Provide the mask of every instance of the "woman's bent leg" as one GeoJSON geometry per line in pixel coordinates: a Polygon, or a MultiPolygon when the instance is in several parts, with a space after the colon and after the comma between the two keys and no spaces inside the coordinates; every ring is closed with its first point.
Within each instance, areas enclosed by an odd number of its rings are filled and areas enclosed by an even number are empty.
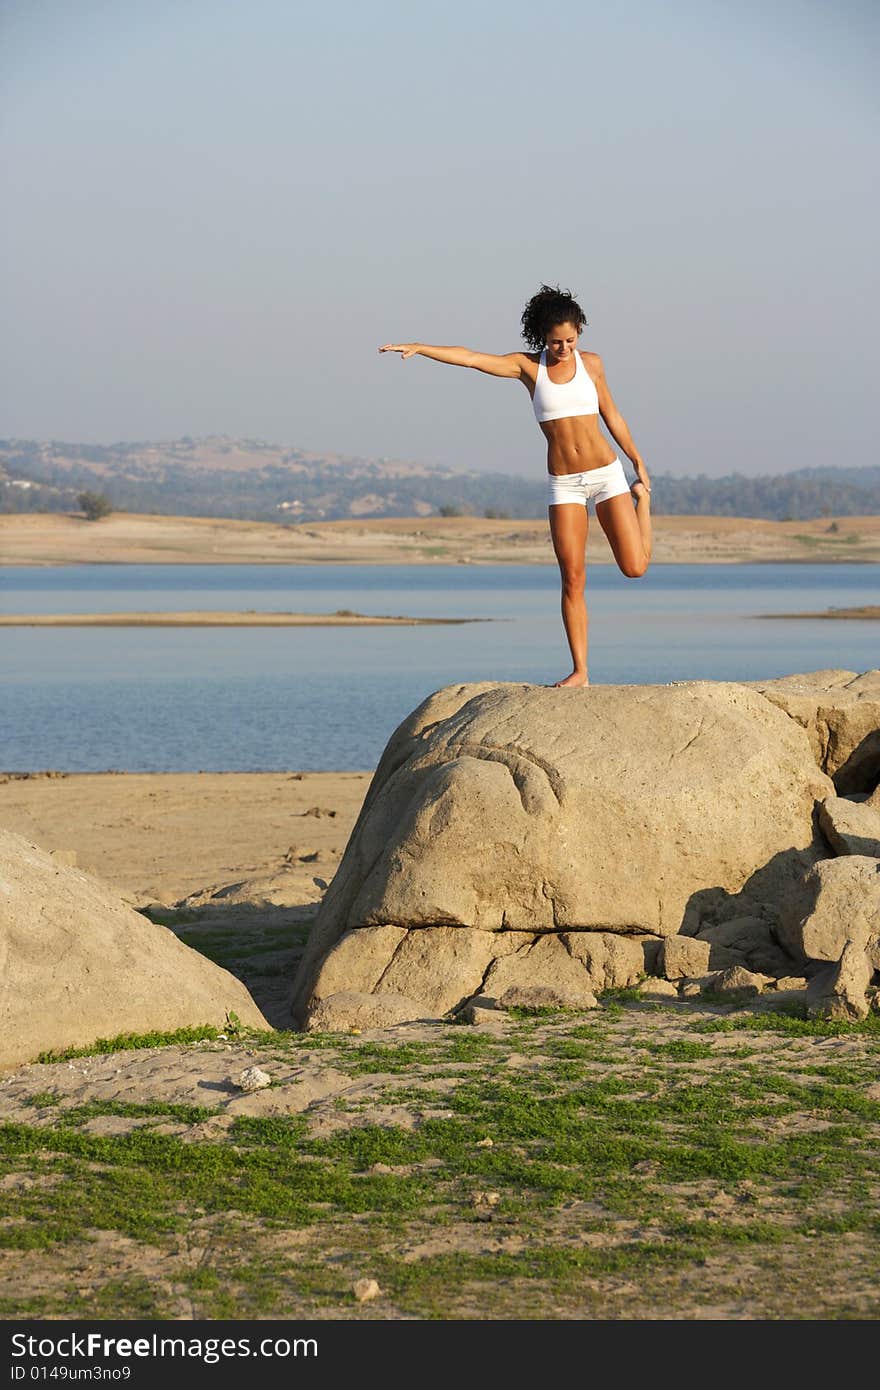
{"type": "Polygon", "coordinates": [[[583,686],[588,684],[587,663],[587,614],[584,596],[585,576],[585,551],[588,529],[587,508],[580,503],[551,505],[548,509],[551,535],[560,570],[562,586],[561,603],[562,618],[573,661],[573,669],[569,676],[555,683],[558,686],[583,686]]]}
{"type": "Polygon", "coordinates": [[[620,494],[605,501],[596,503],[596,515],[606,535],[619,568],[627,577],[641,577],[647,569],[651,558],[652,544],[652,533],[650,509],[650,495],[643,484],[636,483],[631,493],[620,494]]]}

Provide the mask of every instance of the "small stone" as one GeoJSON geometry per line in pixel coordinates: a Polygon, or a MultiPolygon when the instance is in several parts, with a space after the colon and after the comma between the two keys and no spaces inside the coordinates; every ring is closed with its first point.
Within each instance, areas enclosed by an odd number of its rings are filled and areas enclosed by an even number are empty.
{"type": "Polygon", "coordinates": [[[499,1204],[501,1199],[499,1193],[494,1191],[490,1192],[476,1191],[471,1194],[472,1203],[476,1207],[487,1207],[494,1208],[499,1204]]]}
{"type": "Polygon", "coordinates": [[[494,1146],[494,1140],[490,1137],[486,1137],[477,1142],[476,1147],[485,1148],[490,1148],[494,1146]]]}
{"type": "Polygon", "coordinates": [[[358,1302],[366,1302],[381,1296],[382,1291],[379,1285],[375,1279],[361,1278],[354,1283],[353,1288],[354,1295],[358,1302]]]}
{"type": "Polygon", "coordinates": [[[349,1029],[349,1034],[352,1036],[361,1036],[362,1032],[361,1028],[353,1027],[349,1029]]]}
{"type": "Polygon", "coordinates": [[[243,1070],[238,1079],[238,1088],[246,1092],[254,1092],[270,1086],[272,1081],[271,1076],[257,1066],[252,1066],[243,1070]]]}
{"type": "Polygon", "coordinates": [[[679,987],[679,997],[687,999],[699,997],[702,993],[702,986],[696,981],[687,981],[679,987]]]}
{"type": "Polygon", "coordinates": [[[807,988],[807,981],[805,977],[793,976],[783,976],[776,979],[775,988],[779,991],[792,991],[803,990],[807,988]]]}

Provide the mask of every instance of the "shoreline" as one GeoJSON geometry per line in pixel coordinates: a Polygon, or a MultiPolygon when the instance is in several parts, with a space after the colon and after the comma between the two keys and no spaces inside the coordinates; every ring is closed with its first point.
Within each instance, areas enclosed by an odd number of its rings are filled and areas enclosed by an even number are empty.
{"type": "MultiPolygon", "coordinates": [[[[95,523],[71,513],[0,513],[0,568],[88,565],[376,565],[393,566],[469,564],[473,566],[507,564],[556,566],[546,517],[520,520],[462,516],[439,516],[337,521],[285,526],[278,523],[140,513],[115,512],[95,523]]],[[[654,565],[681,564],[808,563],[880,563],[880,514],[844,518],[831,533],[828,517],[802,522],[711,516],[654,515],[654,565]]],[[[615,564],[608,543],[598,528],[591,528],[588,564],[615,564]]]]}

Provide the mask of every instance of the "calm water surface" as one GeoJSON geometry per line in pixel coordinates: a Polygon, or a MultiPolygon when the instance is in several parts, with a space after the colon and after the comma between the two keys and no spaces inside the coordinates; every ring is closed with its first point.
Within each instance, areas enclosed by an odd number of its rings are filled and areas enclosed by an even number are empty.
{"type": "MultiPolygon", "coordinates": [[[[345,607],[368,614],[492,618],[460,626],[393,629],[0,629],[0,768],[7,770],[349,770],[373,768],[397,723],[431,691],[458,681],[495,680],[545,684],[571,669],[559,615],[559,580],[555,566],[100,566],[0,568],[0,611],[10,613],[149,611],[189,609],[286,610],[329,613],[345,607]]],[[[587,572],[592,683],[648,683],[684,679],[756,679],[834,666],[861,671],[880,665],[880,623],[850,620],[767,620],[756,616],[880,602],[880,568],[868,564],[654,566],[642,580],[628,580],[610,565],[587,572]]]]}

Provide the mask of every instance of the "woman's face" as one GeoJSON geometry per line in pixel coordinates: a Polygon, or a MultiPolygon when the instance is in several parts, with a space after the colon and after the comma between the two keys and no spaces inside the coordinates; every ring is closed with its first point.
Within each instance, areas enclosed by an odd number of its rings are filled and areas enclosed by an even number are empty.
{"type": "Polygon", "coordinates": [[[549,354],[557,361],[563,361],[571,358],[577,348],[578,331],[572,323],[565,322],[554,326],[546,335],[546,346],[549,354]]]}

